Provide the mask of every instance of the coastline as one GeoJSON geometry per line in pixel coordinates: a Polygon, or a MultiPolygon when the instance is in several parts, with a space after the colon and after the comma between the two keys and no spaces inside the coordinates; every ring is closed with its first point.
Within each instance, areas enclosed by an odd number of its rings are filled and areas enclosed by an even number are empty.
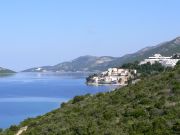
{"type": "Polygon", "coordinates": [[[124,85],[114,84],[104,84],[90,83],[86,83],[87,85],[92,86],[100,87],[101,86],[111,86],[115,88],[113,88],[109,91],[114,91],[114,90],[122,88],[126,86],[128,85],[126,85],[122,86],[124,85]]]}
{"type": "Polygon", "coordinates": [[[29,117],[35,117],[50,112],[55,109],[59,107],[62,102],[66,102],[74,98],[75,96],[88,94],[95,94],[100,92],[111,91],[116,87],[111,87],[106,86],[100,87],[87,86],[85,83],[85,79],[86,75],[82,75],[77,73],[73,74],[56,74],[58,73],[53,74],[51,73],[47,76],[43,72],[41,77],[38,73],[17,73],[10,77],[5,77],[0,79],[1,98],[0,103],[1,107],[0,116],[1,119],[0,128],[4,129],[9,128],[10,125],[15,125],[29,117]],[[61,100],[62,96],[65,98],[61,100]],[[8,94],[11,93],[11,95],[8,94]]]}

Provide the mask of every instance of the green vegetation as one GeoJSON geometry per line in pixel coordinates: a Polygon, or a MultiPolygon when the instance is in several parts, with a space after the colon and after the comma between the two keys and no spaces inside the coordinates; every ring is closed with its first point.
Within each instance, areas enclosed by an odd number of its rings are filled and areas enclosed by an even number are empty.
{"type": "Polygon", "coordinates": [[[158,62],[154,64],[146,63],[148,64],[139,65],[139,62],[137,61],[133,63],[130,63],[124,64],[120,67],[128,69],[136,69],[138,73],[140,73],[142,76],[143,77],[150,75],[154,75],[159,73],[162,72],[167,71],[172,69],[169,67],[165,67],[163,66],[159,63],[158,62]]]}
{"type": "Polygon", "coordinates": [[[15,72],[11,70],[2,68],[0,66],[0,77],[4,77],[13,75],[15,72]]]}
{"type": "Polygon", "coordinates": [[[73,99],[67,103],[63,103],[62,107],[47,114],[33,119],[28,119],[22,122],[18,127],[12,126],[1,134],[6,135],[12,135],[18,131],[21,127],[28,126],[28,130],[22,134],[25,135],[172,135],[176,135],[180,134],[180,65],[177,65],[174,69],[144,78],[143,80],[133,85],[134,84],[110,92],[93,95],[78,96],[73,99]]]}
{"type": "Polygon", "coordinates": [[[0,76],[3,75],[7,74],[16,73],[13,71],[8,69],[2,68],[0,66],[0,76]]]}
{"type": "MultiPolygon", "coordinates": [[[[137,75],[134,74],[135,77],[134,80],[137,79],[143,78],[148,76],[155,75],[159,73],[171,70],[173,68],[167,67],[161,66],[163,65],[157,62],[153,64],[147,63],[148,64],[139,65],[139,63],[140,62],[136,61],[133,63],[128,63],[124,64],[120,67],[118,68],[128,69],[137,70],[138,75],[137,73],[137,75]]],[[[93,74],[91,75],[86,78],[86,82],[88,83],[92,83],[93,82],[92,78],[96,76],[98,76],[98,74],[93,74]]],[[[131,81],[130,79],[128,84],[131,83],[132,79],[131,81]]]]}

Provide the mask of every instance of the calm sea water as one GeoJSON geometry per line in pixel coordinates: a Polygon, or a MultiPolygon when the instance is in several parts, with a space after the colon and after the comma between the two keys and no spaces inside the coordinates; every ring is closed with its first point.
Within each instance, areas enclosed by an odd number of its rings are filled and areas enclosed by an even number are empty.
{"type": "Polygon", "coordinates": [[[62,102],[65,102],[77,95],[83,95],[89,93],[94,94],[99,92],[103,92],[111,90],[115,88],[115,86],[87,86],[85,83],[85,77],[88,75],[82,74],[51,74],[31,73],[20,73],[10,76],[0,77],[0,128],[6,128],[13,124],[17,124],[21,121],[27,118],[36,116],[44,114],[50,111],[59,107],[62,102]]]}

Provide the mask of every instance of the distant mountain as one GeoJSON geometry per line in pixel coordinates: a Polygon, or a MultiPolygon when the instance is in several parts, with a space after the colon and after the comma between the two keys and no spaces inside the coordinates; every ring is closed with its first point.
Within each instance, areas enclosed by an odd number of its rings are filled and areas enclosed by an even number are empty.
{"type": "Polygon", "coordinates": [[[49,66],[32,68],[24,71],[25,72],[41,72],[45,71],[60,72],[94,72],[101,71],[105,70],[110,67],[115,67],[120,66],[125,63],[137,61],[140,61],[154,54],[159,53],[165,56],[170,56],[176,53],[179,53],[180,51],[180,37],[178,37],[170,41],[165,42],[155,46],[149,47],[144,48],[135,53],[126,55],[121,57],[116,57],[104,56],[100,57],[90,56],[82,56],[74,60],[69,62],[65,62],[58,64],[54,66],[49,66]]]}
{"type": "MultiPolygon", "coordinates": [[[[158,53],[164,56],[170,56],[176,53],[179,53],[180,51],[180,37],[178,37],[174,39],[173,40],[162,43],[155,46],[149,47],[144,48],[137,52],[133,54],[128,55],[124,60],[121,59],[120,61],[124,63],[131,62],[137,60],[143,60],[145,58],[152,56],[154,54],[158,53]]],[[[122,56],[121,58],[123,58],[122,56]]]]}
{"type": "Polygon", "coordinates": [[[26,70],[23,72],[42,72],[46,71],[59,72],[89,72],[105,70],[107,68],[105,67],[110,67],[109,64],[109,63],[117,60],[118,58],[106,56],[101,57],[89,56],[82,56],[74,60],[69,62],[65,62],[58,64],[54,66],[52,66],[38,67],[26,70]]]}
{"type": "Polygon", "coordinates": [[[14,71],[4,68],[0,67],[0,74],[9,73],[16,73],[14,71]]]}

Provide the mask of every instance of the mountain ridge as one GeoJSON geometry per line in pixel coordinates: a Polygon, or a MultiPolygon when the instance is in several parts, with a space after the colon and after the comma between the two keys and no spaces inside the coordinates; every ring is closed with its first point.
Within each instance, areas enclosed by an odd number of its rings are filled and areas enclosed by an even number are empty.
{"type": "Polygon", "coordinates": [[[99,56],[93,56],[89,55],[81,56],[71,61],[64,62],[57,64],[53,66],[49,66],[37,67],[25,70],[22,72],[48,72],[46,71],[55,72],[98,72],[106,70],[111,67],[117,67],[122,65],[122,64],[136,61],[140,61],[144,59],[153,55],[154,54],[159,53],[162,55],[166,56],[170,56],[176,53],[179,53],[180,51],[180,37],[176,37],[175,39],[169,41],[163,42],[155,46],[146,47],[136,52],[131,54],[127,54],[121,57],[103,56],[97,57],[99,56]]]}

